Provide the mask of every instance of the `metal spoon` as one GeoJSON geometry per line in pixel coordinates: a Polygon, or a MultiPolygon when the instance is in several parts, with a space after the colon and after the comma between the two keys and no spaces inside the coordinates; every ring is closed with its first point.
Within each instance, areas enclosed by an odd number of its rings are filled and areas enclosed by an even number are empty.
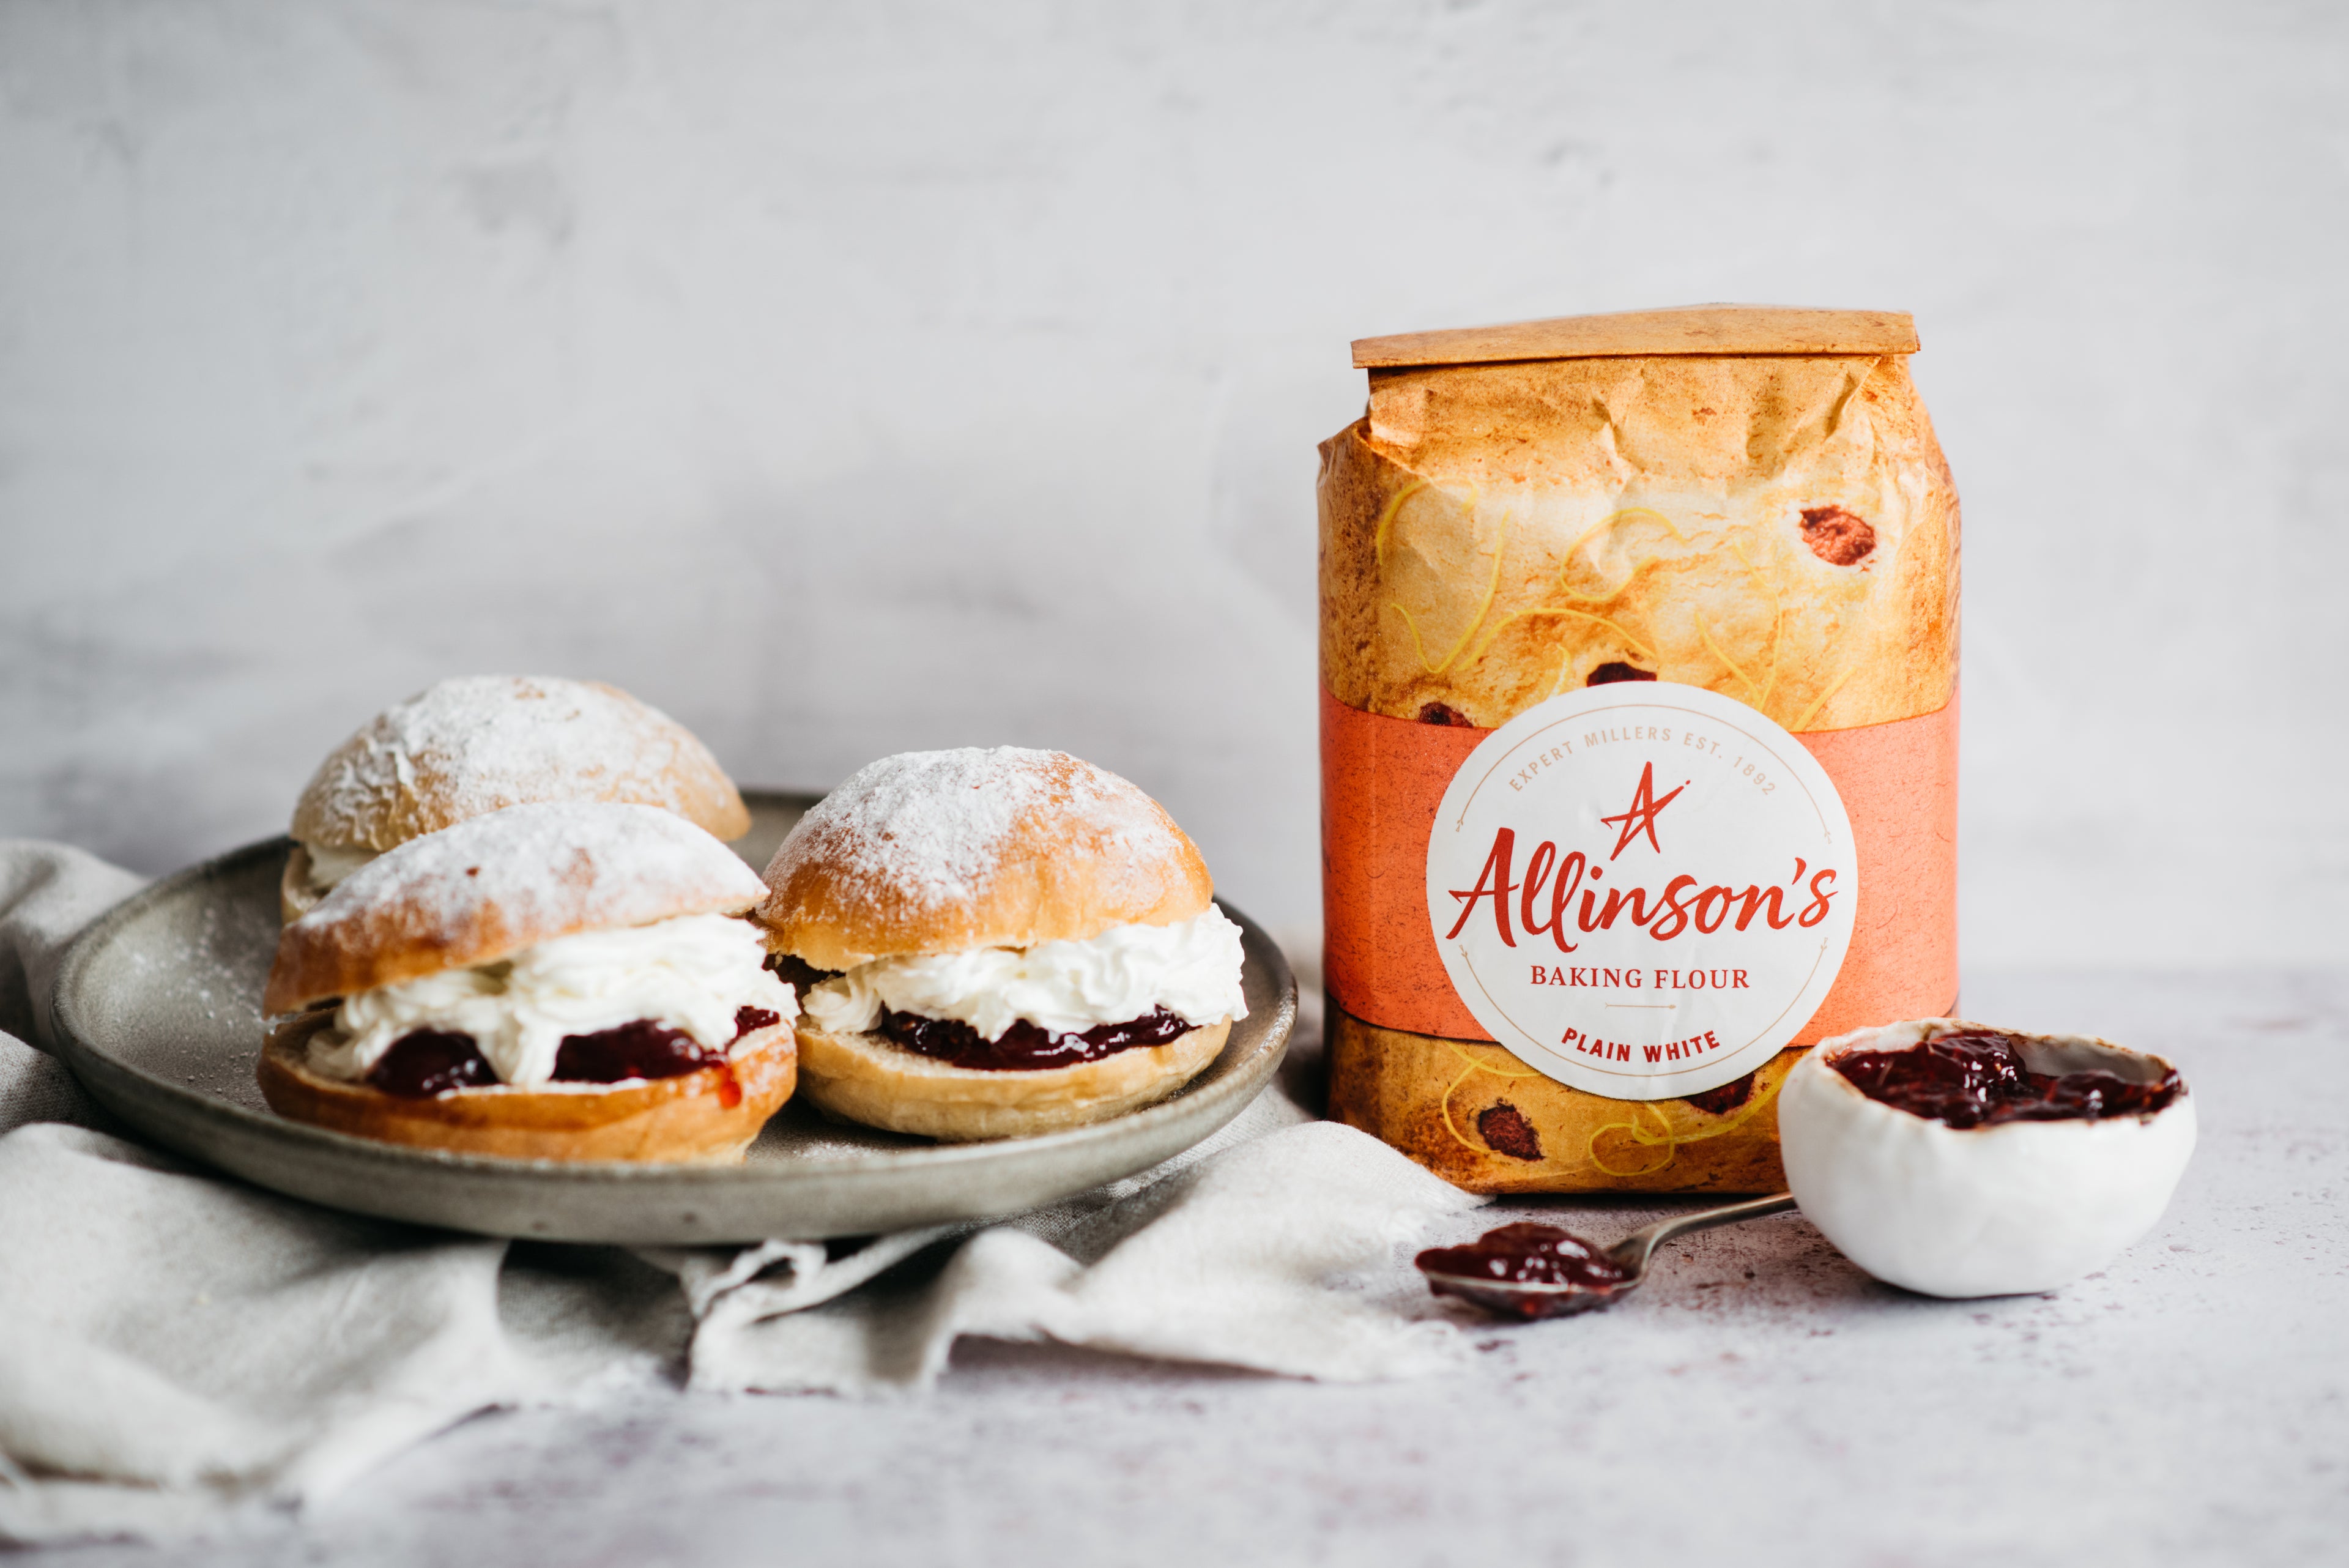
{"type": "Polygon", "coordinates": [[[1436,1293],[1458,1296],[1502,1314],[1530,1320],[1573,1314],[1609,1305],[1644,1283],[1651,1256],[1661,1243],[1693,1231],[1790,1211],[1797,1207],[1790,1192],[1671,1217],[1643,1228],[1604,1250],[1604,1254],[1626,1272],[1623,1280],[1605,1286],[1576,1282],[1516,1282],[1422,1269],[1436,1293]]]}

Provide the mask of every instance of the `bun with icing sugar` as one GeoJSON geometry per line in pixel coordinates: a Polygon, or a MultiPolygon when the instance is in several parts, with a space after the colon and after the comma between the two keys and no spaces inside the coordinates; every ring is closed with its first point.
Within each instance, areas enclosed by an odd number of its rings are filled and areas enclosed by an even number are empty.
{"type": "Polygon", "coordinates": [[[296,843],[281,886],[282,916],[289,922],[305,913],[357,866],[414,837],[511,805],[564,801],[626,803],[663,807],[724,840],[740,836],[750,820],[735,787],[699,741],[668,717],[607,684],[548,678],[479,676],[448,679],[379,714],[323,762],[296,805],[291,830],[296,843]]]}
{"type": "Polygon", "coordinates": [[[357,1136],[457,1152],[530,1158],[714,1160],[737,1158],[796,1085],[792,993],[768,971],[761,934],[741,918],[764,893],[759,879],[727,846],[678,815],[647,805],[565,803],[511,806],[409,841],[360,867],[282,934],[264,1006],[279,1015],[258,1069],[264,1097],[279,1114],[357,1136]]]}
{"type": "Polygon", "coordinates": [[[1164,925],[1198,916],[1212,904],[1213,882],[1196,848],[1157,803],[1124,779],[1063,753],[1006,748],[902,753],[871,763],[803,817],[770,862],[759,919],[772,933],[771,945],[820,969],[845,970],[877,958],[1090,939],[1119,924],[1164,925]]]}
{"type": "Polygon", "coordinates": [[[647,806],[565,804],[511,807],[404,845],[357,870],[307,915],[284,930],[263,999],[269,1013],[284,1013],[332,998],[501,959],[550,939],[704,913],[743,914],[765,893],[756,876],[724,845],[675,815],[647,806]]]}
{"type": "Polygon", "coordinates": [[[1008,748],[901,753],[865,767],[802,818],[771,860],[757,919],[774,950],[797,962],[806,1014],[799,1032],[804,1093],[823,1111],[854,1121],[949,1141],[1026,1136],[1100,1120],[1171,1096],[1216,1056],[1233,1019],[1245,1016],[1238,930],[1214,908],[1212,880],[1196,848],[1156,802],[1125,780],[1063,753],[1008,748]]]}

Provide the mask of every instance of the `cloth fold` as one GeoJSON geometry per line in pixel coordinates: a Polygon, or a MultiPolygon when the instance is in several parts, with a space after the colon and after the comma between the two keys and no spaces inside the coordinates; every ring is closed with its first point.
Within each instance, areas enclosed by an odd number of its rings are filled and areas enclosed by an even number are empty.
{"type": "Polygon", "coordinates": [[[29,1042],[47,1037],[51,995],[57,969],[71,940],[88,924],[144,885],[143,879],[77,848],[36,841],[0,839],[0,1032],[29,1042]]]}
{"type": "Polygon", "coordinates": [[[57,1061],[24,1043],[47,1033],[49,987],[70,937],[140,882],[79,850],[19,841],[0,846],[0,1540],[188,1535],[318,1501],[395,1452],[484,1408],[585,1402],[621,1388],[913,1395],[936,1381],[962,1336],[1044,1342],[1339,1381],[1425,1375],[1460,1360],[1464,1338],[1402,1282],[1393,1251],[1438,1218],[1481,1203],[1350,1128],[1315,1121],[1276,1087],[1206,1143],[1151,1170],[1004,1222],[933,1227],[849,1243],[781,1238],[742,1248],[635,1250],[502,1242],[341,1214],[215,1176],[121,1135],[57,1061]]]}
{"type": "Polygon", "coordinates": [[[920,1389],[936,1378],[960,1336],[1057,1343],[1166,1359],[1199,1361],[1340,1382],[1422,1375],[1456,1365],[1465,1352],[1460,1334],[1444,1321],[1405,1319],[1366,1293],[1332,1282],[1375,1270],[1434,1219],[1479,1203],[1361,1134],[1334,1124],[1308,1122],[1245,1141],[1117,1202],[1054,1243],[1020,1220],[987,1228],[963,1244],[933,1281],[862,1292],[815,1310],[771,1309],[752,1288],[739,1288],[713,1302],[695,1335],[690,1382],[695,1388],[871,1394],[920,1389]]]}
{"type": "Polygon", "coordinates": [[[200,1174],[176,1159],[85,1128],[35,1123],[0,1138],[0,1320],[11,1327],[0,1347],[0,1443],[16,1469],[0,1496],[0,1528],[19,1538],[184,1529],[257,1493],[289,1499],[325,1494],[384,1457],[482,1407],[525,1395],[520,1365],[498,1325],[496,1284],[504,1242],[449,1237],[333,1213],[200,1174]]]}

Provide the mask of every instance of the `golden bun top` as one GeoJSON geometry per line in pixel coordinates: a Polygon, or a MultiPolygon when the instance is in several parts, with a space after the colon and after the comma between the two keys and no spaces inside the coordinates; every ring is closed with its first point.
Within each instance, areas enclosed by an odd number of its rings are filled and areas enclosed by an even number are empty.
{"type": "Polygon", "coordinates": [[[1212,899],[1213,882],[1195,846],[1156,802],[1126,780],[1064,753],[1006,747],[900,753],[867,765],[809,812],[780,847],[765,875],[769,894],[754,917],[770,930],[770,947],[823,970],[841,971],[883,957],[1089,940],[1117,925],[1171,925],[1205,913],[1212,899]]]}
{"type": "Polygon", "coordinates": [[[520,805],[558,801],[620,802],[666,808],[724,840],[747,833],[750,821],[737,789],[699,741],[671,719],[614,686],[543,677],[473,676],[447,679],[378,715],[325,760],[302,794],[292,820],[292,836],[312,846],[380,851],[485,813],[520,805]]]}
{"type": "Polygon", "coordinates": [[[746,912],[765,892],[757,876],[725,844],[669,811],[636,805],[568,802],[519,805],[490,813],[401,844],[350,875],[308,913],[284,929],[264,996],[265,1011],[280,1014],[322,1001],[497,960],[558,936],[643,925],[689,914],[746,912]]]}

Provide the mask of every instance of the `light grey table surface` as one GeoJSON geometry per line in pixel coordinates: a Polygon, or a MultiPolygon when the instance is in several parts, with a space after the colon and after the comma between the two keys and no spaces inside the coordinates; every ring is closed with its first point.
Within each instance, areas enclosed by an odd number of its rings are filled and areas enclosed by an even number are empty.
{"type": "MultiPolygon", "coordinates": [[[[890,1402],[640,1394],[600,1409],[487,1415],[407,1454],[279,1535],[160,1552],[119,1545],[26,1556],[92,1568],[117,1563],[552,1562],[571,1564],[1510,1563],[2342,1563],[2349,1551],[2349,974],[2220,976],[2002,975],[1969,981],[1963,1011],[1985,1023],[2095,1033],[2173,1056],[2201,1097],[2201,1147],[2162,1227],[2105,1272],[2054,1295],[1943,1303],[1873,1284],[1793,1216],[1679,1242],[1643,1296],[1605,1314],[1533,1326],[1476,1329],[1474,1365],[1449,1379],[1336,1387],[1036,1347],[968,1344],[933,1397],[890,1402]]],[[[1486,1210],[1460,1232],[1531,1211],[1605,1237],[1660,1211],[1655,1205],[1561,1202],[1486,1210]]]]}

